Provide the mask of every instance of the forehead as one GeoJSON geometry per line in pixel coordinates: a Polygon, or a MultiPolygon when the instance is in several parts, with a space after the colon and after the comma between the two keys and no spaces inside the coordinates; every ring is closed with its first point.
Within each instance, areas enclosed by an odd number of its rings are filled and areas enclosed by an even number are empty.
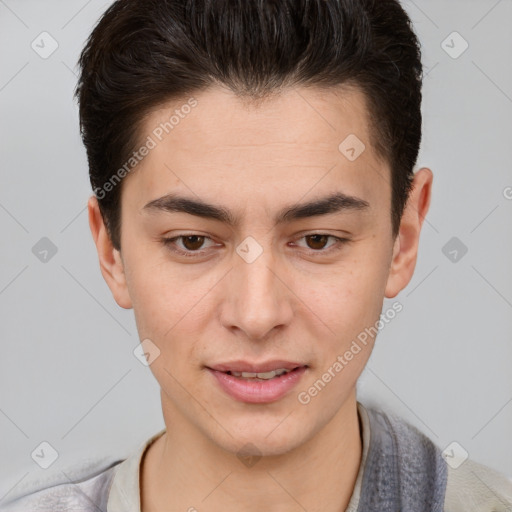
{"type": "Polygon", "coordinates": [[[299,197],[309,193],[313,196],[337,187],[345,193],[380,201],[387,205],[391,190],[389,172],[386,164],[377,158],[370,141],[369,118],[363,93],[356,89],[341,89],[290,88],[258,102],[249,102],[220,87],[215,87],[163,105],[149,114],[141,127],[139,140],[144,141],[151,139],[153,147],[127,178],[140,199],[138,207],[143,207],[142,202],[154,199],[177,188],[201,197],[217,198],[235,191],[242,201],[256,197],[258,189],[263,196],[276,198],[285,193],[288,197],[294,190],[299,197]]]}

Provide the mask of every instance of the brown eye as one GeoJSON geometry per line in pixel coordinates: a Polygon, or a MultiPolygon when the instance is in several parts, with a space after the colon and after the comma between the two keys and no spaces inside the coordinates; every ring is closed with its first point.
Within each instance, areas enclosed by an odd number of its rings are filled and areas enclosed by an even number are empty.
{"type": "Polygon", "coordinates": [[[208,249],[212,247],[211,238],[203,235],[191,234],[186,235],[182,235],[170,238],[162,238],[161,241],[165,246],[175,253],[183,256],[192,257],[198,257],[204,255],[208,249]],[[210,245],[204,245],[209,241],[210,241],[210,245]]]}
{"type": "Polygon", "coordinates": [[[188,250],[193,251],[199,250],[204,243],[205,236],[195,235],[191,235],[189,236],[182,236],[182,244],[184,248],[188,250]]]}
{"type": "Polygon", "coordinates": [[[294,243],[300,247],[307,250],[311,256],[319,256],[319,257],[341,251],[344,245],[351,241],[347,238],[342,238],[326,233],[311,233],[303,236],[294,243]],[[299,241],[302,243],[297,243],[299,241]]]}
{"type": "Polygon", "coordinates": [[[324,248],[325,248],[329,238],[332,238],[329,235],[317,234],[313,235],[311,235],[305,236],[306,240],[309,240],[308,245],[309,248],[316,250],[320,250],[324,248]]]}

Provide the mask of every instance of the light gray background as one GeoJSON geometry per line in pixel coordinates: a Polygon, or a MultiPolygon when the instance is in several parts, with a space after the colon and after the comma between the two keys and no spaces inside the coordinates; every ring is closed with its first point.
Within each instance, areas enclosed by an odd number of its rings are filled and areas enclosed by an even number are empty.
{"type": "MultiPolygon", "coordinates": [[[[78,54],[94,23],[111,2],[0,0],[0,89],[1,149],[0,228],[2,233],[0,281],[0,302],[2,337],[0,367],[0,498],[14,496],[28,481],[64,470],[84,457],[124,458],[152,434],[163,428],[158,387],[151,374],[132,354],[139,341],[132,312],[118,308],[101,276],[84,208],[90,192],[85,153],[79,138],[77,108],[72,99],[78,54]],[[43,440],[51,443],[60,456],[48,470],[41,469],[30,456],[43,440]],[[42,59],[30,46],[42,31],[48,31],[60,46],[48,59],[42,59]],[[48,237],[59,249],[47,263],[40,262],[31,249],[42,237],[48,237]]],[[[511,198],[512,176],[512,1],[409,0],[404,2],[422,42],[426,78],[424,84],[424,136],[418,167],[429,166],[434,172],[433,201],[423,230],[416,273],[408,287],[397,298],[405,308],[379,335],[377,345],[359,384],[359,400],[398,414],[427,434],[443,449],[455,440],[475,459],[512,477],[512,202],[511,198]],[[440,45],[455,30],[469,43],[469,48],[455,60],[440,45]],[[441,250],[454,235],[468,248],[467,254],[454,263],[441,250]]]]}

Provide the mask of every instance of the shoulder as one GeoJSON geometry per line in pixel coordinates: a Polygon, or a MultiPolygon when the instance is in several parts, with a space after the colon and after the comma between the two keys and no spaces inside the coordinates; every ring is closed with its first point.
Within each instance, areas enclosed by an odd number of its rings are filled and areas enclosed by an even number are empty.
{"type": "Polygon", "coordinates": [[[397,500],[396,507],[402,510],[426,510],[450,512],[512,512],[512,480],[500,473],[484,465],[469,459],[455,469],[449,465],[440,447],[425,434],[392,412],[385,412],[373,407],[367,407],[371,428],[371,445],[367,464],[369,465],[366,491],[369,495],[381,493],[378,499],[397,500]]]}
{"type": "Polygon", "coordinates": [[[445,512],[512,512],[512,480],[500,473],[482,464],[468,459],[461,466],[456,469],[448,466],[448,473],[445,503],[445,512]]]}
{"type": "Polygon", "coordinates": [[[366,410],[368,414],[370,435],[368,454],[363,475],[361,497],[359,510],[406,510],[410,512],[437,512],[442,510],[445,492],[447,468],[440,449],[423,433],[390,411],[383,411],[374,406],[367,406],[366,410]]]}
{"type": "Polygon", "coordinates": [[[384,411],[375,407],[367,407],[371,425],[371,435],[374,443],[379,449],[380,454],[384,455],[383,459],[388,459],[388,464],[393,462],[401,472],[407,472],[417,480],[422,481],[427,472],[438,477],[438,486],[446,477],[446,465],[440,449],[428,436],[392,411],[384,411]]]}
{"type": "Polygon", "coordinates": [[[16,496],[10,495],[0,502],[0,511],[5,512],[66,512],[70,511],[79,512],[106,512],[106,504],[111,483],[117,467],[123,460],[118,460],[107,463],[103,460],[81,465],[77,465],[42,479],[30,482],[17,490],[16,496]]]}

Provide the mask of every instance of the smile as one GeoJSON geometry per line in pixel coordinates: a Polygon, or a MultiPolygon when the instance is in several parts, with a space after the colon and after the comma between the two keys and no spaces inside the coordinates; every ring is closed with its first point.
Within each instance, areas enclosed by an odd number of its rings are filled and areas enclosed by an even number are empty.
{"type": "Polygon", "coordinates": [[[220,369],[220,367],[211,368],[207,366],[207,369],[214,379],[218,386],[224,393],[238,401],[249,403],[269,403],[277,401],[289,393],[299,382],[308,369],[308,365],[299,365],[287,363],[288,367],[274,366],[275,369],[266,371],[242,371],[231,369],[220,369]]]}

